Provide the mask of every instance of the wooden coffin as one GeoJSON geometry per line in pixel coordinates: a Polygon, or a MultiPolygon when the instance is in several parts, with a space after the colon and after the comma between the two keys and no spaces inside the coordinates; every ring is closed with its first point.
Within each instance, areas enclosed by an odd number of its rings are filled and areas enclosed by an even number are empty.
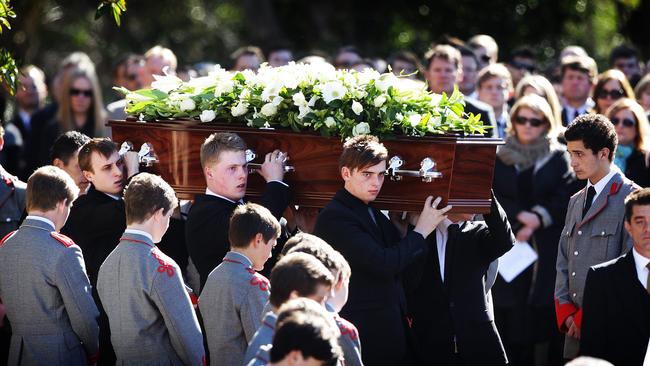
{"type": "MultiPolygon", "coordinates": [[[[169,121],[140,123],[133,121],[110,121],[113,140],[119,143],[130,141],[137,151],[144,142],[150,143],[157,160],[146,170],[160,175],[173,187],[180,198],[192,199],[194,195],[204,193],[206,187],[200,163],[200,147],[207,136],[216,131],[234,132],[240,135],[257,156],[253,163],[262,161],[265,154],[277,148],[288,153],[290,157],[290,164],[295,170],[285,175],[285,180],[292,188],[294,204],[309,207],[323,207],[343,185],[338,169],[338,159],[343,145],[339,137],[328,138],[309,133],[296,133],[292,131],[255,129],[236,124],[202,123],[191,121],[169,121]]],[[[478,137],[446,137],[403,138],[383,141],[389,152],[389,158],[399,154],[404,164],[398,169],[413,171],[412,175],[417,175],[422,159],[429,156],[436,164],[435,175],[442,175],[427,182],[417,176],[404,176],[399,180],[387,176],[380,194],[375,202],[376,207],[387,210],[420,212],[427,195],[442,196],[447,203],[453,205],[453,213],[487,213],[490,206],[490,191],[492,184],[497,144],[503,144],[501,139],[478,137]]],[[[251,173],[246,194],[254,200],[260,196],[264,183],[263,177],[251,173]]]]}

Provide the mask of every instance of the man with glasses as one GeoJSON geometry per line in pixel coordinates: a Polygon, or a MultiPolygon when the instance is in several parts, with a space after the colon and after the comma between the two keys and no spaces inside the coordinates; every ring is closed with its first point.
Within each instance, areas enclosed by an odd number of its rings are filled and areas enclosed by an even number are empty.
{"type": "Polygon", "coordinates": [[[594,107],[595,103],[590,97],[597,75],[597,67],[595,61],[590,56],[567,56],[562,59],[561,72],[561,81],[563,97],[562,122],[564,126],[568,126],[575,118],[586,113],[594,107]]]}
{"type": "Polygon", "coordinates": [[[514,50],[511,54],[510,60],[508,61],[506,65],[511,74],[513,86],[517,86],[519,82],[522,78],[535,72],[536,66],[535,54],[533,50],[527,47],[521,47],[514,50]]]}

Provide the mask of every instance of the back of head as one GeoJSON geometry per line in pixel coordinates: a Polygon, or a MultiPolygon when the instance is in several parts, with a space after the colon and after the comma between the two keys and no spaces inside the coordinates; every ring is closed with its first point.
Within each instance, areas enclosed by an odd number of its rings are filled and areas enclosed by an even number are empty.
{"type": "Polygon", "coordinates": [[[93,138],[81,147],[78,157],[80,169],[83,171],[88,171],[92,172],[93,170],[91,161],[92,153],[97,153],[104,157],[109,158],[114,152],[118,151],[117,145],[109,138],[93,138]]]}
{"type": "Polygon", "coordinates": [[[585,147],[589,149],[595,154],[604,148],[609,148],[609,153],[608,157],[611,162],[618,143],[618,138],[613,125],[604,115],[598,114],[586,114],[578,117],[567,127],[564,136],[567,142],[576,141],[582,141],[585,147]]]}
{"type": "Polygon", "coordinates": [[[351,171],[361,169],[370,166],[376,165],[388,159],[388,152],[384,145],[380,143],[376,136],[369,135],[359,135],[349,139],[344,143],[342,153],[339,159],[339,170],[346,166],[351,171]]]}
{"type": "Polygon", "coordinates": [[[319,285],[330,286],[334,286],[334,279],[330,271],[317,259],[311,255],[304,253],[292,253],[285,256],[276,263],[271,272],[270,278],[270,282],[272,290],[268,301],[275,307],[279,307],[289,299],[292,292],[296,292],[298,296],[305,297],[313,296],[317,293],[319,285]]]}
{"type": "Polygon", "coordinates": [[[236,207],[231,217],[229,227],[228,235],[231,248],[246,248],[255,238],[257,234],[261,234],[266,243],[273,238],[277,238],[280,234],[281,228],[277,220],[268,209],[260,205],[252,203],[247,204],[236,207]]]}
{"type": "Polygon", "coordinates": [[[26,209],[28,213],[34,211],[46,212],[55,209],[58,204],[65,200],[67,205],[70,205],[77,197],[79,190],[73,179],[63,170],[54,166],[43,166],[35,171],[29,178],[27,182],[26,195],[26,209]]]}
{"type": "Polygon", "coordinates": [[[309,235],[309,238],[296,245],[292,245],[287,251],[286,254],[302,252],[301,253],[308,253],[316,258],[327,267],[335,278],[336,283],[341,279],[349,279],[351,275],[351,269],[347,261],[338,251],[334,250],[331,246],[321,239],[309,234],[302,234],[305,235],[309,235]]]}
{"type": "Polygon", "coordinates": [[[245,151],[247,148],[246,144],[243,139],[234,133],[213,133],[205,140],[201,147],[200,154],[201,165],[204,168],[209,165],[217,162],[221,153],[225,151],[245,151]]]}
{"type": "Polygon", "coordinates": [[[70,160],[80,148],[91,139],[86,135],[76,131],[68,131],[57,138],[51,148],[51,159],[52,163],[56,159],[60,160],[66,165],[68,165],[70,160]]]}
{"type": "Polygon", "coordinates": [[[298,351],[304,360],[312,358],[324,365],[337,365],[342,356],[342,351],[338,343],[338,328],[322,306],[308,299],[301,298],[293,300],[282,306],[279,313],[273,338],[273,346],[270,352],[270,361],[275,363],[284,360],[291,352],[298,351]]]}
{"type": "Polygon", "coordinates": [[[167,214],[177,206],[177,200],[174,191],[169,184],[159,176],[147,173],[141,173],[134,176],[126,187],[124,194],[124,199],[127,225],[141,223],[145,222],[159,210],[163,209],[163,214],[167,214]]]}

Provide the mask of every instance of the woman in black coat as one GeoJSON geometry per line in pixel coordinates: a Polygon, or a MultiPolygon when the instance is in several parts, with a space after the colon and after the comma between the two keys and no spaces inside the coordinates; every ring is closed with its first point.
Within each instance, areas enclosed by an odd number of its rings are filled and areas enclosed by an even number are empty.
{"type": "Polygon", "coordinates": [[[497,153],[493,186],[496,197],[505,210],[517,240],[529,243],[538,254],[538,260],[508,284],[500,275],[492,290],[494,300],[496,321],[511,365],[527,365],[534,364],[533,358],[548,357],[548,364],[562,361],[562,338],[555,326],[554,298],[555,270],[558,242],[563,226],[574,177],[566,148],[557,141],[557,135],[561,127],[560,121],[555,119],[546,100],[536,95],[528,95],[521,98],[511,109],[511,123],[505,143],[497,153]],[[544,349],[535,356],[535,349],[544,349]]]}
{"type": "Polygon", "coordinates": [[[607,112],[607,116],[614,125],[618,136],[618,145],[615,156],[614,162],[619,169],[623,172],[625,176],[642,187],[650,187],[650,171],[649,162],[650,154],[645,146],[646,142],[644,138],[650,132],[650,128],[647,117],[642,106],[632,99],[624,98],[613,104],[607,112]]]}

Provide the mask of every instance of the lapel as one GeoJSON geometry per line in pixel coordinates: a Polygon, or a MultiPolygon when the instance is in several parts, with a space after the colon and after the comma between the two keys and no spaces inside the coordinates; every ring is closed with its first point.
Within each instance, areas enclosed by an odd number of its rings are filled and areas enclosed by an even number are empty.
{"type": "MultiPolygon", "coordinates": [[[[579,228],[593,219],[607,207],[609,199],[609,197],[617,194],[622,186],[623,182],[620,173],[616,173],[610,180],[596,199],[586,214],[584,219],[581,218],[577,220],[578,223],[577,228],[579,228]]],[[[574,211],[580,211],[579,215],[581,215],[582,209],[584,205],[587,193],[587,189],[582,189],[579,210],[574,211]]]]}
{"type": "Polygon", "coordinates": [[[642,331],[644,335],[650,332],[650,314],[647,310],[650,305],[650,295],[647,291],[641,284],[638,279],[638,275],[636,270],[636,266],[632,250],[629,250],[622,259],[621,268],[622,275],[620,279],[619,285],[623,285],[621,288],[623,295],[630,298],[629,303],[634,305],[624,309],[634,313],[630,317],[639,321],[634,322],[642,331]],[[626,283],[630,285],[625,286],[626,283]]]}
{"type": "Polygon", "coordinates": [[[371,234],[382,246],[386,246],[386,243],[383,237],[380,227],[382,221],[380,217],[381,213],[377,214],[375,210],[375,217],[377,224],[373,222],[368,211],[368,205],[367,205],[344,189],[340,189],[336,194],[334,198],[353,211],[355,215],[367,232],[371,234]]]}

